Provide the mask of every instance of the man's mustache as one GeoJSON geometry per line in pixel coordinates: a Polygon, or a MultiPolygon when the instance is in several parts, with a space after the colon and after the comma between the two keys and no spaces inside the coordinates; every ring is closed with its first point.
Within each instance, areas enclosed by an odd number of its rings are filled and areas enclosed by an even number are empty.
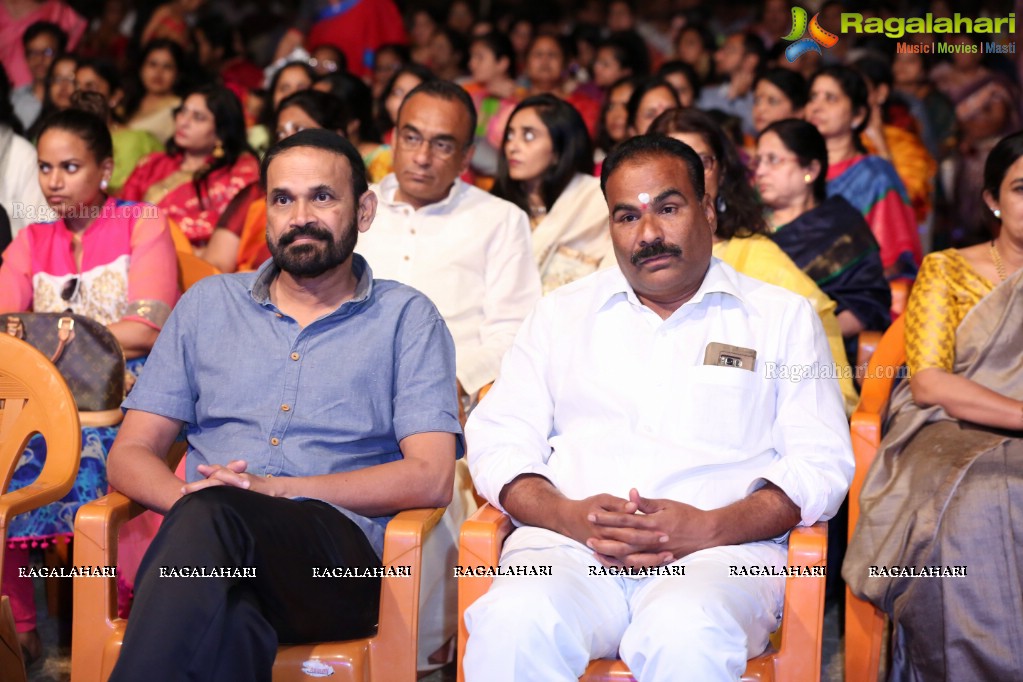
{"type": "Polygon", "coordinates": [[[658,240],[642,248],[634,253],[631,257],[631,262],[633,266],[638,265],[641,261],[658,256],[666,254],[676,256],[681,256],[682,252],[681,247],[658,240]]]}
{"type": "Polygon", "coordinates": [[[330,232],[311,223],[308,223],[303,225],[296,227],[286,233],[279,239],[278,246],[282,248],[288,246],[300,237],[309,237],[325,241],[329,243],[334,239],[330,232]]]}

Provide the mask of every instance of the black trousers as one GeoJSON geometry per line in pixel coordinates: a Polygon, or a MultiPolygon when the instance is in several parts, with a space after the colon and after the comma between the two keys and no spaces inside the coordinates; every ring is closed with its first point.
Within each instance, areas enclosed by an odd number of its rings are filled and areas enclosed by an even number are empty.
{"type": "Polygon", "coordinates": [[[205,680],[250,682],[269,681],[278,644],[352,639],[373,635],[379,612],[380,578],[313,577],[313,569],[344,567],[378,567],[382,564],[359,526],[331,506],[321,501],[274,498],[239,488],[219,486],[186,495],[171,508],[141,564],[136,583],[136,594],[119,659],[110,680],[114,682],[205,680]],[[204,567],[210,569],[250,569],[248,577],[170,577],[204,567]]]}

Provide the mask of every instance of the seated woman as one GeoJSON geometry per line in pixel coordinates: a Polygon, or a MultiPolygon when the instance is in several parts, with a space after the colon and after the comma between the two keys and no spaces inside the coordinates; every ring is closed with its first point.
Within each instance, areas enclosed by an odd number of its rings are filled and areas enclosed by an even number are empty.
{"type": "Polygon", "coordinates": [[[315,82],[312,89],[330,94],[344,103],[349,115],[347,129],[342,133],[356,146],[362,157],[370,183],[378,182],[391,172],[393,167],[392,147],[381,143],[381,137],[374,121],[373,112],[373,101],[370,88],[360,79],[348,73],[335,72],[321,77],[315,82]]]}
{"type": "Polygon", "coordinates": [[[246,142],[243,112],[237,97],[224,86],[208,85],[196,89],[186,97],[182,105],[175,113],[175,133],[165,152],[152,154],[140,162],[126,183],[122,193],[123,198],[134,201],[143,200],[157,205],[188,239],[196,253],[201,256],[221,213],[239,190],[257,180],[259,173],[258,162],[246,142]]]}
{"type": "Polygon", "coordinates": [[[849,413],[853,410],[858,400],[839,326],[834,313],[836,305],[783,251],[766,236],[767,228],[761,207],[750,184],[747,170],[740,160],[736,146],[724,131],[708,114],[696,109],[672,109],[661,114],[650,127],[650,132],[667,135],[688,144],[700,157],[704,167],[706,193],[714,201],[717,217],[713,254],[743,274],[782,287],[808,298],[819,315],[830,346],[840,387],[849,413]]]}
{"type": "Polygon", "coordinates": [[[778,67],[765,70],[754,82],[753,118],[754,126],[759,135],[768,125],[780,120],[792,118],[802,118],[807,99],[807,88],[805,79],[798,72],[778,67]]]}
{"type": "Polygon", "coordinates": [[[891,290],[885,278],[878,245],[862,215],[840,195],[826,196],[827,149],[824,139],[813,125],[791,117],[771,124],[760,134],[754,166],[755,185],[766,208],[772,239],[837,304],[836,313],[849,357],[855,357],[857,337],[862,330],[885,330],[890,322],[891,290]]]}
{"type": "MultiPolygon", "coordinates": [[[[104,194],[113,168],[111,136],[104,121],[90,113],[71,109],[52,115],[43,126],[38,143],[38,179],[45,197],[59,217],[55,223],[35,223],[22,230],[5,252],[0,270],[0,313],[32,311],[37,313],[71,311],[104,323],[123,348],[129,371],[137,373],[177,299],[177,270],[174,249],[165,219],[151,206],[117,200],[104,194]]],[[[40,641],[36,629],[32,580],[18,576],[18,568],[28,565],[29,547],[71,537],[73,518],[79,506],[107,493],[106,458],[116,432],[116,427],[84,427],[80,469],[72,491],[60,501],[13,519],[8,530],[9,543],[2,581],[4,595],[10,596],[20,640],[31,657],[39,654],[40,641]]],[[[14,474],[11,491],[35,481],[45,460],[45,444],[38,439],[31,441],[14,474]]]]}
{"type": "Polygon", "coordinates": [[[862,76],[850,67],[835,64],[818,71],[811,80],[805,117],[824,136],[828,150],[828,195],[842,195],[865,217],[880,246],[882,260],[887,277],[913,276],[922,256],[916,219],[905,188],[891,163],[877,156],[867,155],[860,138],[861,133],[866,129],[870,112],[867,86],[862,76]]]}
{"type": "Polygon", "coordinates": [[[668,81],[658,77],[651,77],[638,82],[627,104],[628,117],[627,122],[629,135],[641,135],[648,132],[653,121],[665,111],[672,109],[677,109],[682,106],[674,88],[668,81]]]}
{"type": "Polygon", "coordinates": [[[600,163],[610,152],[613,147],[629,137],[628,122],[628,104],[633,92],[641,79],[634,77],[625,77],[612,84],[608,90],[600,114],[599,124],[595,144],[596,150],[594,160],[599,163],[593,173],[599,177],[600,171],[600,163]]]}
{"type": "Polygon", "coordinates": [[[1023,561],[1018,542],[1023,530],[1023,385],[1023,191],[1023,132],[1002,139],[990,153],[985,164],[983,201],[1001,224],[995,239],[973,247],[935,252],[925,258],[910,297],[906,320],[906,354],[910,380],[897,386],[890,400],[886,433],[863,485],[858,523],[841,573],[852,591],[887,613],[892,618],[894,635],[892,680],[1019,680],[1023,658],[1021,580],[1023,561]],[[898,567],[966,567],[961,577],[913,579],[899,570],[888,576],[870,576],[872,566],[898,567]]]}
{"type": "Polygon", "coordinates": [[[701,91],[701,84],[694,68],[684,61],[678,59],[665,62],[658,68],[655,75],[671,84],[679,100],[681,107],[686,108],[693,106],[698,99],[701,91]]]}
{"type": "Polygon", "coordinates": [[[600,102],[588,93],[573,79],[567,77],[568,73],[567,68],[572,56],[570,45],[558,35],[540,33],[533,38],[526,52],[523,64],[523,74],[529,82],[527,95],[551,94],[566,100],[578,110],[585,123],[589,134],[595,137],[600,111],[600,102]]]}
{"type": "Polygon", "coordinates": [[[610,247],[606,205],[602,198],[599,180],[592,175],[592,149],[584,122],[576,109],[560,98],[548,94],[528,97],[515,107],[508,122],[498,167],[498,178],[492,193],[519,206],[530,216],[534,254],[545,293],[597,270],[603,257],[610,247]]]}
{"type": "MultiPolygon", "coordinates": [[[[247,271],[255,269],[271,256],[266,243],[265,232],[267,221],[266,195],[257,181],[241,190],[223,211],[202,257],[223,272],[247,271]]],[[[273,123],[275,140],[280,141],[304,129],[325,128],[344,136],[351,120],[344,103],[333,95],[315,90],[303,90],[289,96],[283,100],[273,123]]]]}
{"type": "Polygon", "coordinates": [[[75,89],[75,79],[79,61],[75,55],[65,54],[56,58],[51,65],[45,81],[45,91],[42,105],[39,115],[26,131],[26,137],[33,142],[37,140],[45,120],[52,114],[70,108],[70,99],[75,89]]]}
{"type": "Polygon", "coordinates": [[[267,90],[269,97],[265,98],[259,117],[259,124],[251,127],[247,133],[250,146],[261,155],[272,145],[274,134],[272,121],[277,108],[282,100],[293,93],[311,88],[318,77],[313,67],[306,61],[288,61],[274,71],[267,90]]]}
{"type": "Polygon", "coordinates": [[[502,33],[492,32],[470,41],[468,66],[473,80],[464,86],[475,104],[478,115],[475,139],[475,150],[470,167],[480,176],[485,176],[492,182],[497,173],[498,161],[505,127],[512,109],[520,99],[515,81],[514,50],[509,39],[502,33]]]}
{"type": "Polygon", "coordinates": [[[389,147],[393,146],[394,127],[396,123],[398,111],[402,102],[407,94],[421,83],[437,79],[430,69],[420,64],[413,62],[405,65],[398,69],[384,87],[382,95],[376,103],[376,111],[377,129],[380,133],[385,144],[389,147]]]}
{"type": "Polygon", "coordinates": [[[164,144],[147,131],[128,128],[124,125],[117,112],[120,107],[124,95],[119,72],[112,63],[99,59],[81,61],[76,74],[76,82],[79,91],[94,93],[105,101],[102,111],[96,110],[92,112],[107,120],[113,142],[114,156],[114,169],[109,184],[109,189],[112,194],[118,194],[140,160],[148,154],[164,150],[164,144]]]}
{"type": "Polygon", "coordinates": [[[175,132],[174,110],[182,103],[177,91],[185,60],[184,50],[177,43],[166,39],[155,39],[145,44],[140,60],[137,82],[130,90],[125,105],[124,117],[127,128],[149,132],[165,145],[175,132]]]}

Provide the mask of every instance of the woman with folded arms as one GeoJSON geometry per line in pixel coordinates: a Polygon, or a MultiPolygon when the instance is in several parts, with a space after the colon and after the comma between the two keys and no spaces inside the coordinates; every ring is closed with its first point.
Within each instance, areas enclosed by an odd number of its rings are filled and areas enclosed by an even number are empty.
{"type": "MultiPolygon", "coordinates": [[[[21,231],[4,253],[0,274],[0,313],[32,311],[38,313],[71,311],[105,324],[123,348],[130,372],[138,372],[178,296],[176,260],[166,221],[153,206],[117,200],[105,194],[113,166],[111,137],[104,119],[73,108],[50,116],[41,128],[38,145],[38,177],[44,196],[59,218],[53,223],[34,223],[21,231]]],[[[71,538],[74,515],[80,505],[107,493],[106,458],[116,432],[116,427],[85,427],[82,436],[83,448],[78,476],[70,493],[59,501],[13,519],[8,530],[9,547],[2,577],[3,593],[10,597],[19,639],[30,661],[39,655],[41,645],[36,626],[32,579],[17,576],[19,567],[28,566],[29,546],[44,546],[58,538],[71,538]]],[[[45,444],[38,438],[31,440],[13,476],[10,491],[35,481],[45,460],[45,444]]]]}

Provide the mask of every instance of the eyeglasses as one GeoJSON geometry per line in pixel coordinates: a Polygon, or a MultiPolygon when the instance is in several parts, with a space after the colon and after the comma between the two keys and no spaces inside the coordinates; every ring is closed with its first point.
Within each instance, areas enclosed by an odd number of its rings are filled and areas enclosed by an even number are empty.
{"type": "Polygon", "coordinates": [[[29,59],[41,57],[52,57],[56,54],[56,50],[53,48],[44,48],[42,49],[29,49],[25,50],[25,55],[26,59],[29,59]]]}
{"type": "Polygon", "coordinates": [[[309,65],[315,69],[318,66],[322,66],[325,71],[329,73],[337,72],[338,68],[338,64],[336,60],[332,60],[326,59],[322,60],[318,60],[314,58],[310,58],[308,61],[309,65]]]}
{"type": "Polygon", "coordinates": [[[714,156],[706,154],[699,154],[699,157],[702,163],[705,172],[711,172],[715,167],[717,159],[714,156]]]}
{"type": "Polygon", "coordinates": [[[419,150],[422,146],[424,142],[428,143],[428,148],[431,154],[441,159],[447,159],[452,157],[456,153],[458,146],[455,140],[447,137],[436,137],[428,140],[416,132],[408,130],[404,130],[399,133],[397,142],[400,149],[407,152],[414,152],[419,150]]]}
{"type": "Polygon", "coordinates": [[[777,156],[772,153],[762,156],[754,156],[751,161],[751,166],[754,171],[758,169],[762,165],[766,168],[774,168],[785,162],[798,160],[795,156],[777,156]]]}
{"type": "Polygon", "coordinates": [[[74,76],[64,76],[54,75],[51,79],[51,84],[69,84],[75,87],[76,85],[76,80],[74,76]]]}
{"type": "Polygon", "coordinates": [[[66,281],[61,290],[61,298],[65,303],[69,303],[77,297],[80,287],[80,278],[76,276],[66,281]]]}

